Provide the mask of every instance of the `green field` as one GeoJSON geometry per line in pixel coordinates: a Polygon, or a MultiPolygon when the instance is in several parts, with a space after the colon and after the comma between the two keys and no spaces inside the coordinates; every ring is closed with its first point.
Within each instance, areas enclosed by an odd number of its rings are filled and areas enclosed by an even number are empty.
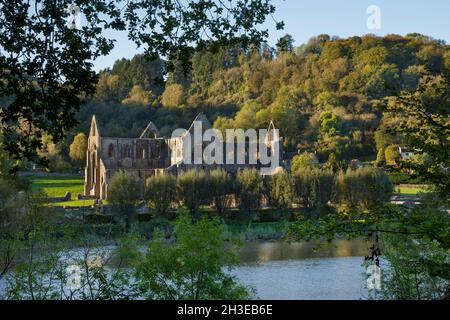
{"type": "Polygon", "coordinates": [[[58,206],[75,207],[86,206],[90,206],[94,204],[94,200],[70,200],[72,201],[59,202],[49,203],[50,206],[58,206]]]}
{"type": "Polygon", "coordinates": [[[77,194],[83,194],[84,178],[79,176],[74,176],[69,175],[65,176],[34,176],[30,178],[31,185],[32,191],[40,191],[44,193],[50,197],[60,197],[64,196],[67,192],[71,192],[72,196],[72,201],[51,203],[52,206],[84,206],[91,205],[95,202],[92,200],[77,200],[77,194]]]}
{"type": "Polygon", "coordinates": [[[405,194],[409,194],[414,195],[421,192],[427,192],[427,185],[419,186],[401,185],[397,185],[399,186],[395,186],[395,191],[396,193],[405,194]]]}

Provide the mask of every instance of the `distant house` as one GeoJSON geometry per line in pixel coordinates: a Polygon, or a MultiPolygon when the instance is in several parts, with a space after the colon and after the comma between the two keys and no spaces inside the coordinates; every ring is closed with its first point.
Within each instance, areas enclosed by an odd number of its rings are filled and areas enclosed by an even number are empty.
{"type": "Polygon", "coordinates": [[[402,159],[409,159],[412,157],[414,153],[412,151],[407,148],[403,146],[399,146],[399,152],[402,159]]]}

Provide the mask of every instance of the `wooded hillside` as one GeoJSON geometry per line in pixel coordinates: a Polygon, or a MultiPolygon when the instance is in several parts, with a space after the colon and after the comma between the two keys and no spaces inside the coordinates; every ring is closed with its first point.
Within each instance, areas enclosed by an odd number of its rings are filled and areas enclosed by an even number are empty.
{"type": "Polygon", "coordinates": [[[280,39],[275,49],[267,46],[251,50],[244,50],[238,47],[222,49],[215,53],[207,52],[195,54],[192,59],[192,69],[185,72],[179,63],[175,63],[175,70],[166,73],[164,60],[148,61],[142,56],[117,61],[112,68],[101,72],[96,95],[90,102],[83,107],[78,116],[81,122],[79,130],[87,132],[91,115],[95,114],[103,129],[102,135],[117,136],[137,136],[150,120],[155,122],[163,134],[169,135],[173,129],[188,126],[198,112],[205,112],[216,128],[236,127],[240,128],[266,127],[272,119],[283,135],[286,150],[316,151],[321,162],[326,162],[330,155],[338,160],[347,160],[352,158],[375,159],[378,149],[384,149],[388,144],[401,143],[401,138],[390,133],[387,127],[400,119],[385,115],[377,105],[380,100],[404,90],[411,91],[416,89],[422,76],[439,74],[450,67],[450,46],[440,41],[418,34],[411,34],[406,36],[391,35],[380,37],[370,35],[343,39],[322,35],[310,39],[308,43],[297,48],[293,47],[293,38],[288,35],[280,39]]]}

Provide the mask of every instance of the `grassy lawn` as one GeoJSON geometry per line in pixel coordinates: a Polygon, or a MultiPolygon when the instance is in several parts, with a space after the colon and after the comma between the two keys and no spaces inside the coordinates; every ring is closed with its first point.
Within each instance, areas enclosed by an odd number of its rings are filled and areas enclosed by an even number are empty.
{"type": "Polygon", "coordinates": [[[79,176],[34,176],[30,178],[31,183],[31,187],[33,191],[41,191],[45,193],[50,197],[57,197],[64,196],[66,192],[72,192],[72,200],[76,200],[77,194],[83,194],[84,178],[79,176]]]}
{"type": "Polygon", "coordinates": [[[422,186],[414,186],[402,185],[398,185],[395,187],[395,191],[396,193],[405,194],[410,194],[414,195],[420,192],[427,192],[427,187],[426,185],[422,186]]]}
{"type": "Polygon", "coordinates": [[[94,204],[94,200],[71,200],[73,201],[58,202],[50,203],[47,205],[54,206],[60,206],[73,207],[86,206],[90,206],[94,204]]]}

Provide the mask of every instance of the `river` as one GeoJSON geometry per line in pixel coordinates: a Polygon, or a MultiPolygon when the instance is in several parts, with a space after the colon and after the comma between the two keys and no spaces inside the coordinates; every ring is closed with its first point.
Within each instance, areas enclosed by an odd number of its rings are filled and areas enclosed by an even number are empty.
{"type": "Polygon", "coordinates": [[[317,245],[310,243],[262,242],[250,242],[245,244],[240,251],[241,260],[244,264],[232,271],[243,283],[256,289],[258,298],[263,299],[357,299],[366,299],[369,295],[365,285],[365,270],[362,266],[363,257],[368,252],[367,243],[361,240],[336,240],[315,251],[317,245]]]}
{"type": "MultiPolygon", "coordinates": [[[[362,265],[363,257],[368,251],[368,244],[361,240],[336,240],[317,249],[317,245],[312,243],[288,243],[280,240],[271,242],[247,242],[240,248],[239,253],[241,260],[241,264],[231,272],[244,284],[256,288],[256,299],[286,299],[290,300],[303,299],[367,299],[368,293],[364,286],[366,277],[362,265]]],[[[0,280],[0,298],[5,289],[5,282],[0,280]]],[[[113,247],[105,247],[107,251],[113,247]]]]}

